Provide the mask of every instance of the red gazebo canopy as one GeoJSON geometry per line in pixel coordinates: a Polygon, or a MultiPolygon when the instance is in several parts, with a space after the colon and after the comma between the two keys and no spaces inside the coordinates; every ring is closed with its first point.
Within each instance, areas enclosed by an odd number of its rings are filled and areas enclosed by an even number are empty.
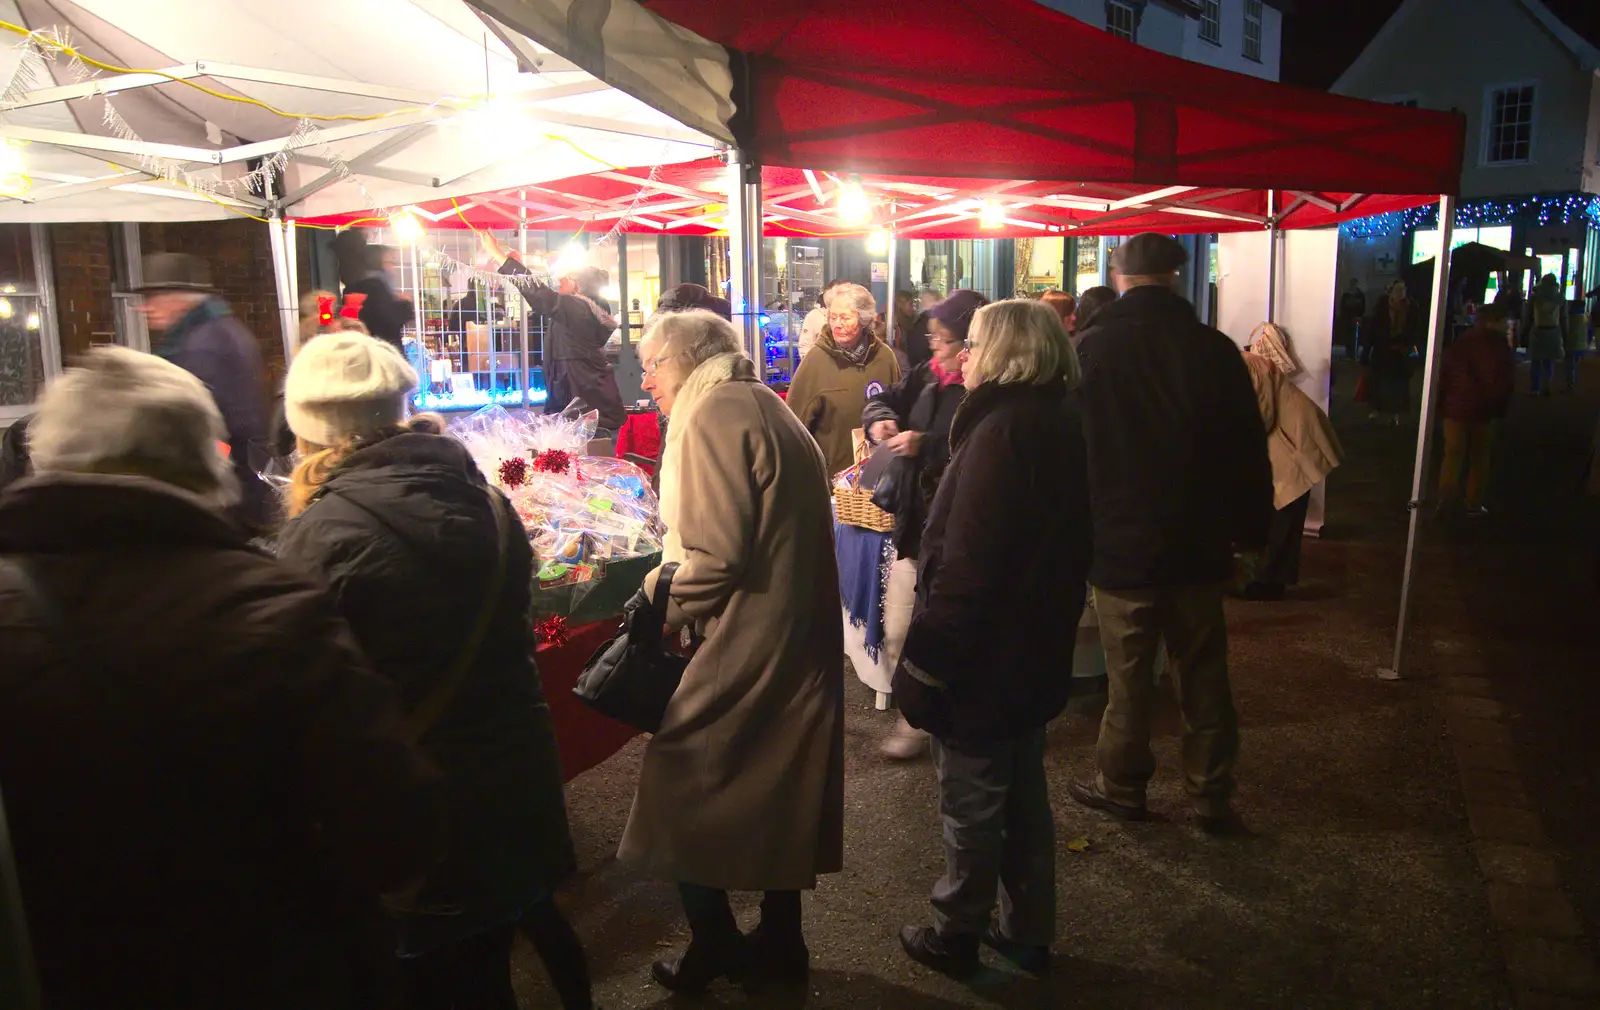
{"type": "Polygon", "coordinates": [[[733,96],[744,114],[729,125],[762,164],[890,175],[1144,184],[1438,196],[1458,191],[1465,129],[1461,116],[1338,97],[1204,66],[1139,47],[1030,0],[641,0],[652,12],[746,55],[749,87],[733,96]]]}

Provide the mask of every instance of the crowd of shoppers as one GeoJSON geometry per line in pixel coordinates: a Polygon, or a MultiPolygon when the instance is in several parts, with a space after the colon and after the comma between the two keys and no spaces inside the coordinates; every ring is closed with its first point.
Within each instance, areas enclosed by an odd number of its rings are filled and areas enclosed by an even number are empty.
{"type": "MultiPolygon", "coordinates": [[[[532,657],[529,589],[536,559],[509,505],[432,415],[407,415],[418,377],[392,342],[318,318],[291,363],[280,412],[299,452],[273,557],[251,546],[238,504],[249,444],[266,436],[253,342],[216,299],[198,262],[170,261],[145,269],[162,355],[98,349],[52,384],[27,432],[32,472],[0,498],[0,652],[17,659],[0,671],[0,770],[49,1006],[512,1008],[511,945],[519,931],[533,943],[568,1010],[592,1006],[585,952],[554,898],[575,863],[551,718],[532,657]]],[[[684,676],[644,754],[619,860],[677,888],[692,939],[650,969],[660,986],[695,993],[726,977],[754,987],[803,983],[810,973],[801,894],[845,865],[843,629],[829,486],[855,460],[854,431],[888,455],[895,562],[886,595],[905,603],[893,687],[903,720],[888,748],[898,758],[932,751],[946,864],[931,893],[931,921],[900,932],[908,956],[955,976],[972,974],[985,944],[1028,971],[1047,971],[1056,928],[1054,823],[1044,765],[1046,727],[1068,704],[1075,619],[1092,596],[1107,656],[1109,696],[1091,776],[1066,786],[1075,801],[1128,820],[1145,817],[1158,650],[1165,649],[1184,718],[1183,779],[1203,830],[1233,833],[1233,764],[1238,745],[1222,600],[1237,550],[1268,549],[1267,586],[1292,584],[1308,493],[1342,454],[1323,414],[1274,367],[1203,324],[1176,288],[1185,250],[1167,236],[1141,235],[1117,247],[1115,291],[991,304],[975,290],[895,309],[901,339],[925,326],[928,356],[905,370],[874,329],[878,305],[860,284],[830,284],[823,321],[784,401],[762,383],[720,298],[688,284],[668,293],[640,348],[644,386],[668,421],[659,474],[670,629],[694,643],[684,676]],[[732,890],[762,893],[759,925],[742,934],[728,902],[732,890]]],[[[575,349],[556,376],[587,399],[604,307],[578,277],[563,291],[527,286],[575,349]]],[[[1446,365],[1446,397],[1467,403],[1489,351],[1470,333],[1446,365]]],[[[1400,291],[1385,348],[1397,354],[1415,311],[1400,291]]],[[[1492,336],[1505,317],[1485,309],[1479,325],[1492,336]]]]}

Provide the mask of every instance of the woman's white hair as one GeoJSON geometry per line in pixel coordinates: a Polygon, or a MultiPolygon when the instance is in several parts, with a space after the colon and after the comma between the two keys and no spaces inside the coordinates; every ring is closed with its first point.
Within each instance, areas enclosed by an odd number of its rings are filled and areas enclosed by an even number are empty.
{"type": "Polygon", "coordinates": [[[1077,386],[1080,378],[1080,367],[1076,352],[1055,309],[1041,301],[1029,299],[1009,299],[978,308],[968,338],[981,346],[976,362],[968,362],[967,369],[976,364],[976,377],[984,382],[1044,385],[1049,382],[1064,380],[1069,388],[1077,386]]]}
{"type": "Polygon", "coordinates": [[[192,492],[213,506],[224,507],[238,500],[239,487],[231,465],[217,447],[227,436],[222,416],[209,390],[197,377],[161,358],[122,347],[95,347],[47,386],[28,431],[31,462],[37,473],[120,474],[150,477],[192,492]]]}
{"type": "Polygon", "coordinates": [[[878,307],[875,298],[869,290],[861,285],[853,283],[836,288],[829,303],[829,311],[842,307],[850,307],[856,311],[859,317],[863,333],[867,333],[877,318],[878,307]]]}
{"type": "Polygon", "coordinates": [[[659,342],[662,351],[670,350],[674,356],[686,360],[689,365],[685,374],[706,361],[721,354],[742,353],[743,349],[739,333],[729,321],[708,310],[692,310],[681,312],[658,313],[651,321],[644,335],[643,342],[659,342]]]}

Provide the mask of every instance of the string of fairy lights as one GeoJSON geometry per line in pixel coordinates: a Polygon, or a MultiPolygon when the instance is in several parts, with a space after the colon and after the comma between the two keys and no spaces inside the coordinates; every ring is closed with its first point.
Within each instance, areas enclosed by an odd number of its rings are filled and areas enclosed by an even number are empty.
{"type": "MultiPolygon", "coordinates": [[[[1540,226],[1583,223],[1600,229],[1600,196],[1581,192],[1510,199],[1483,199],[1466,202],[1457,207],[1454,220],[1455,229],[1468,229],[1507,224],[1513,221],[1531,222],[1540,226]]],[[[1438,204],[1429,205],[1349,221],[1340,226],[1346,234],[1356,238],[1381,238],[1421,229],[1433,229],[1438,227],[1438,204]]]]}

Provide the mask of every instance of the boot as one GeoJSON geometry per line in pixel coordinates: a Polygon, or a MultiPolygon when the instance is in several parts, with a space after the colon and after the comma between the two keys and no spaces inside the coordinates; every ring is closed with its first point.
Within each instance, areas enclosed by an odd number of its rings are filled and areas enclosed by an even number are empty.
{"type": "Polygon", "coordinates": [[[657,983],[674,992],[685,993],[702,993],[719,978],[742,979],[748,963],[748,949],[744,937],[736,931],[730,936],[712,940],[695,937],[683,953],[677,957],[658,960],[652,965],[651,976],[657,983]]]}
{"type": "Polygon", "coordinates": [[[881,747],[882,756],[891,760],[902,761],[919,758],[928,752],[930,747],[930,738],[928,732],[912,728],[903,716],[899,716],[897,727],[881,747]]]}
{"type": "Polygon", "coordinates": [[[905,926],[900,933],[900,942],[907,955],[917,962],[954,978],[964,978],[974,974],[980,969],[979,952],[979,938],[975,936],[942,936],[931,926],[905,926]]]}
{"type": "Polygon", "coordinates": [[[805,985],[809,979],[809,952],[803,939],[800,895],[798,891],[772,891],[766,893],[762,901],[760,925],[747,936],[749,959],[745,982],[747,987],[757,989],[770,985],[805,985]]]}

